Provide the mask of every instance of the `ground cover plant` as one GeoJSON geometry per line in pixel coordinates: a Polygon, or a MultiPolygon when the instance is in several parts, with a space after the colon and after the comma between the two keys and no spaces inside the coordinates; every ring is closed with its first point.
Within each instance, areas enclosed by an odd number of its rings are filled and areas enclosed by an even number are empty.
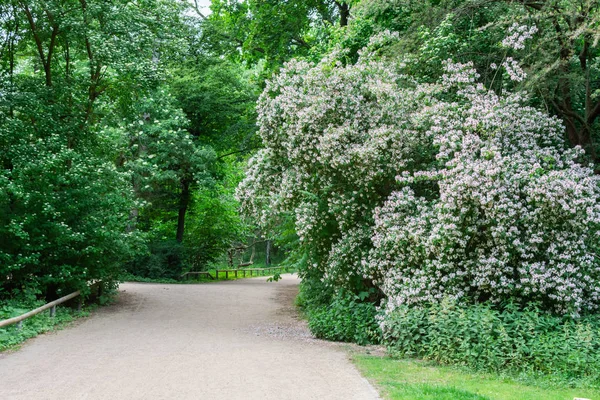
{"type": "Polygon", "coordinates": [[[377,313],[376,307],[372,303],[363,301],[360,296],[342,291],[336,294],[333,300],[327,305],[306,308],[309,319],[309,327],[312,333],[318,338],[328,340],[358,343],[362,345],[379,343],[381,339],[381,331],[375,317],[377,313]]]}
{"type": "Polygon", "coordinates": [[[465,366],[472,370],[508,374],[514,377],[525,377],[546,376],[566,384],[600,387],[600,318],[596,315],[574,319],[570,317],[550,315],[533,306],[521,311],[515,304],[509,304],[501,312],[488,303],[466,306],[461,306],[449,299],[440,303],[420,308],[402,306],[385,316],[383,327],[384,340],[391,354],[398,357],[420,358],[446,364],[465,366]]]}
{"type": "MultiPolygon", "coordinates": [[[[15,324],[0,328],[0,352],[10,349],[22,343],[28,339],[38,335],[61,327],[77,318],[89,315],[87,311],[80,311],[68,307],[61,306],[57,307],[55,316],[51,317],[48,311],[40,313],[23,321],[21,328],[15,324]]],[[[4,301],[0,303],[0,320],[8,319],[22,314],[44,305],[43,301],[34,300],[24,301],[13,301],[4,301]]]]}

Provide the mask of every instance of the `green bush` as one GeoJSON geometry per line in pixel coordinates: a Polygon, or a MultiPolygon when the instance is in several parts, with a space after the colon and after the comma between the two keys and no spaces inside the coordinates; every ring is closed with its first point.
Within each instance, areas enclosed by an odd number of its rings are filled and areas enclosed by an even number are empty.
{"type": "Polygon", "coordinates": [[[148,248],[149,252],[147,254],[139,256],[129,263],[125,265],[125,272],[137,277],[153,279],[171,279],[175,280],[179,278],[183,270],[183,257],[184,249],[183,245],[174,240],[167,240],[163,241],[154,241],[149,244],[148,248]]]}
{"type": "Polygon", "coordinates": [[[361,296],[343,291],[334,296],[330,304],[317,307],[308,311],[309,328],[314,335],[318,338],[335,341],[354,342],[362,345],[379,343],[381,338],[381,332],[375,318],[377,313],[375,305],[373,303],[362,301],[361,296]]]}
{"type": "Polygon", "coordinates": [[[582,379],[596,384],[600,383],[600,316],[588,316],[577,320],[546,314],[533,307],[522,311],[509,304],[502,310],[493,309],[488,303],[462,307],[447,299],[438,304],[420,308],[401,306],[385,315],[383,327],[383,337],[392,355],[424,358],[447,364],[461,365],[483,371],[552,375],[568,380],[582,379]]]}
{"type": "Polygon", "coordinates": [[[302,278],[300,285],[299,293],[296,299],[296,305],[302,309],[308,314],[309,314],[311,310],[314,310],[327,305],[331,303],[334,295],[334,293],[331,287],[327,285],[316,276],[310,273],[314,271],[308,271],[302,278]]]}

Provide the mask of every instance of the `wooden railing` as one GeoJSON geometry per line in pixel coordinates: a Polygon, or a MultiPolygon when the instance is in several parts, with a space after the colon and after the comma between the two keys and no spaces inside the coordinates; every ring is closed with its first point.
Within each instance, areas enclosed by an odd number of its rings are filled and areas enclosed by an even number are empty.
{"type": "Polygon", "coordinates": [[[56,306],[57,306],[80,295],[80,291],[77,291],[53,301],[33,310],[19,316],[4,320],[0,320],[0,328],[10,325],[17,323],[20,329],[22,325],[22,321],[26,319],[42,312],[46,310],[50,309],[50,316],[54,317],[56,313],[56,306]]]}
{"type": "MultiPolygon", "coordinates": [[[[50,309],[50,316],[55,318],[56,312],[56,307],[72,299],[81,295],[81,291],[76,291],[44,305],[19,316],[18,316],[3,320],[0,320],[0,328],[4,327],[9,325],[16,324],[19,329],[22,327],[22,322],[26,319],[38,314],[46,310],[50,309]]],[[[101,281],[96,281],[90,285],[90,287],[98,285],[98,296],[100,296],[102,291],[102,286],[101,281]]],[[[80,301],[79,305],[79,309],[81,309],[82,304],[80,301]]]]}
{"type": "Polygon", "coordinates": [[[220,273],[225,273],[225,279],[229,279],[229,273],[236,278],[240,277],[240,275],[245,278],[249,274],[250,277],[257,276],[264,276],[266,271],[267,275],[277,271],[287,271],[287,267],[267,267],[265,268],[256,268],[234,269],[215,270],[215,277],[209,272],[205,271],[199,272],[187,272],[181,275],[181,279],[188,279],[194,275],[198,277],[205,276],[212,280],[218,280],[220,273]]]}

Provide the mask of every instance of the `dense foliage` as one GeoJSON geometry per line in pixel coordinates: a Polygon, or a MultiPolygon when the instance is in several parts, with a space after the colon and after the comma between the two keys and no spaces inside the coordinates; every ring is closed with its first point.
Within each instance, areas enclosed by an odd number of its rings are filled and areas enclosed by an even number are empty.
{"type": "Polygon", "coordinates": [[[156,50],[167,50],[170,31],[164,31],[164,41],[152,40],[160,26],[155,17],[161,13],[165,19],[176,23],[179,11],[177,5],[164,3],[132,5],[128,2],[116,2],[112,7],[103,2],[33,2],[9,1],[0,5],[3,41],[0,56],[0,160],[2,167],[0,174],[0,274],[3,278],[0,284],[0,297],[15,295],[28,290],[37,290],[49,299],[74,289],[85,289],[90,281],[116,278],[124,260],[131,256],[139,244],[138,235],[129,228],[129,211],[134,205],[134,195],[128,173],[118,168],[114,161],[117,154],[116,144],[105,129],[108,114],[133,101],[132,94],[153,84],[158,78],[158,72],[153,63],[150,43],[154,42],[156,50]]]}
{"type": "Polygon", "coordinates": [[[487,304],[480,304],[461,308],[454,302],[447,300],[422,308],[403,306],[397,308],[387,317],[383,328],[385,340],[389,347],[391,354],[404,357],[417,357],[436,361],[442,363],[466,366],[476,370],[520,374],[542,374],[555,377],[562,381],[576,380],[596,385],[600,382],[599,368],[600,364],[600,321],[597,316],[588,317],[577,320],[549,315],[534,306],[521,310],[513,304],[500,311],[487,304]]]}
{"type": "Polygon", "coordinates": [[[0,236],[0,299],[23,298],[31,292],[49,300],[79,288],[87,292],[87,285],[96,280],[109,282],[119,278],[124,266],[134,274],[177,278],[185,269],[203,269],[246,233],[246,226],[238,216],[232,192],[239,179],[241,157],[253,147],[253,104],[256,96],[251,74],[201,48],[197,40],[201,29],[199,19],[190,16],[187,1],[66,1],[27,2],[10,0],[0,5],[0,236]]]}
{"type": "Polygon", "coordinates": [[[306,308],[309,315],[309,327],[312,333],[318,338],[336,341],[353,342],[362,345],[379,343],[381,339],[382,335],[380,328],[376,320],[377,311],[375,305],[369,302],[364,301],[367,292],[363,292],[359,295],[342,291],[335,295],[328,305],[322,305],[315,307],[310,307],[306,308]]]}

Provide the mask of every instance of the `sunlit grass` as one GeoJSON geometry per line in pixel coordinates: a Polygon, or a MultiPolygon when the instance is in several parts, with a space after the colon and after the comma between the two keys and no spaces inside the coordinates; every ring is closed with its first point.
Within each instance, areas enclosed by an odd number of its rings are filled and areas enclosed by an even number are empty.
{"type": "Polygon", "coordinates": [[[354,360],[362,374],[379,388],[383,397],[392,400],[485,400],[571,400],[575,398],[600,399],[600,389],[561,388],[534,386],[526,385],[507,378],[503,378],[492,374],[471,374],[454,368],[438,366],[423,361],[411,360],[400,360],[384,357],[356,355],[354,360]]]}

